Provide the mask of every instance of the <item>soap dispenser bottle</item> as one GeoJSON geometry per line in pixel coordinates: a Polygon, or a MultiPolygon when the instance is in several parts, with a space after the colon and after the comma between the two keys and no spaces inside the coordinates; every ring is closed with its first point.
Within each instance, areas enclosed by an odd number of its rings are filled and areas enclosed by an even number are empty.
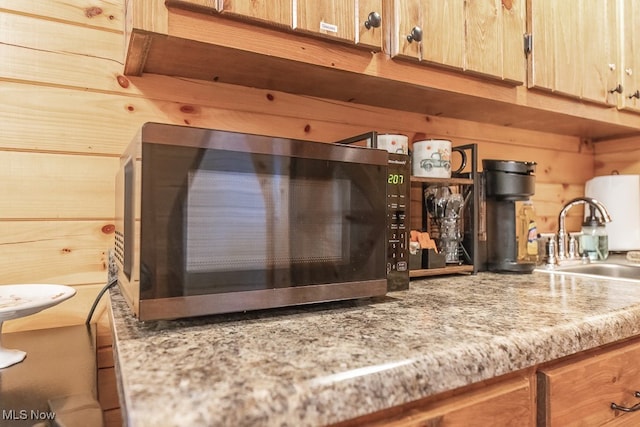
{"type": "Polygon", "coordinates": [[[586,254],[591,261],[604,260],[608,258],[608,237],[605,225],[603,221],[597,217],[596,212],[593,206],[589,206],[589,216],[585,218],[582,228],[581,243],[581,248],[583,255],[586,254]]]}
{"type": "Polygon", "coordinates": [[[522,203],[518,212],[517,233],[516,239],[518,243],[518,261],[537,262],[538,260],[538,234],[537,230],[535,209],[531,200],[527,200],[522,203]]]}

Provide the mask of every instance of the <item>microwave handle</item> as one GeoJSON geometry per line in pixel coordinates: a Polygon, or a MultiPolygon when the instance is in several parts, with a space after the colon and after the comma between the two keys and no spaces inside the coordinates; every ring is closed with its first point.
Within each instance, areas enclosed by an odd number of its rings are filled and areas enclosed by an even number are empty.
{"type": "Polygon", "coordinates": [[[335,142],[337,144],[347,145],[366,140],[370,143],[369,148],[377,148],[377,137],[378,133],[375,131],[370,132],[366,133],[335,142]]]}

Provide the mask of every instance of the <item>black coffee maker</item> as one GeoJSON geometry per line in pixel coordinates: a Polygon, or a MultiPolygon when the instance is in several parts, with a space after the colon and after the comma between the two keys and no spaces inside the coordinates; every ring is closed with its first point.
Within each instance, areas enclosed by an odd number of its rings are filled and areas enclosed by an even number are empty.
{"type": "Polygon", "coordinates": [[[531,273],[536,265],[532,262],[518,261],[518,251],[516,235],[516,211],[515,202],[526,200],[535,193],[535,178],[534,174],[536,163],[531,162],[496,160],[483,160],[483,167],[484,187],[486,206],[486,230],[487,244],[486,255],[487,261],[486,268],[490,271],[508,273],[531,273]]]}

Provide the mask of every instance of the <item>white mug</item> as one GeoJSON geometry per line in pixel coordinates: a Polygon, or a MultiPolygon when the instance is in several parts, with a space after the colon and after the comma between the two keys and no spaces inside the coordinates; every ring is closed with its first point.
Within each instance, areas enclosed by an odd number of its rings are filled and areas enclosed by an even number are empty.
{"type": "Polygon", "coordinates": [[[413,175],[419,177],[451,178],[451,160],[452,144],[450,140],[431,139],[427,140],[417,141],[413,143],[412,152],[413,175]]]}
{"type": "Polygon", "coordinates": [[[383,149],[391,153],[408,154],[408,138],[406,135],[398,134],[381,134],[377,136],[377,148],[383,149]]]}

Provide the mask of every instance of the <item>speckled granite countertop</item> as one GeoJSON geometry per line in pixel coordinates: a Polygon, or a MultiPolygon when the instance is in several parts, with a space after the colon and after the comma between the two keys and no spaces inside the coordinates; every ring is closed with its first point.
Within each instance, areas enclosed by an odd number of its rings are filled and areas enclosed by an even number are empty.
{"type": "Polygon", "coordinates": [[[334,423],[415,400],[640,334],[640,286],[633,283],[537,273],[522,276],[482,273],[475,276],[450,276],[411,282],[410,289],[379,298],[176,321],[138,322],[131,314],[118,290],[111,290],[117,372],[122,385],[121,396],[129,426],[313,426],[334,423]]]}

